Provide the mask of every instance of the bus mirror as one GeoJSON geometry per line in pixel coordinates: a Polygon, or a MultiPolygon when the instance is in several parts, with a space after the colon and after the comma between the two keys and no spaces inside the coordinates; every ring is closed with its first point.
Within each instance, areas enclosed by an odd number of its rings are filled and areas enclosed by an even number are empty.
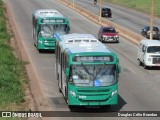
{"type": "Polygon", "coordinates": [[[121,73],[121,68],[122,67],[118,66],[118,73],[121,73]]]}
{"type": "Polygon", "coordinates": [[[66,68],[65,72],[66,76],[69,76],[69,68],[66,68]]]}
{"type": "Polygon", "coordinates": [[[69,25],[66,25],[65,27],[66,29],[65,30],[68,34],[70,30],[70,29],[69,25]]]}

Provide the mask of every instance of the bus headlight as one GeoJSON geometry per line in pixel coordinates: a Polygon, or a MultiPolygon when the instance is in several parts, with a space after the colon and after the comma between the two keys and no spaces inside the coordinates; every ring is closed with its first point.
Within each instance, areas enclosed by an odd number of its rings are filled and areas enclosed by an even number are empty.
{"type": "Polygon", "coordinates": [[[74,97],[76,97],[76,96],[75,92],[74,92],[70,90],[70,94],[74,97]]]}
{"type": "Polygon", "coordinates": [[[151,61],[151,58],[148,58],[148,61],[151,61]]]}
{"type": "Polygon", "coordinates": [[[42,41],[37,41],[41,44],[44,42],[42,41]]]}
{"type": "Polygon", "coordinates": [[[115,95],[117,92],[117,90],[116,90],[111,93],[111,97],[115,95]]]}

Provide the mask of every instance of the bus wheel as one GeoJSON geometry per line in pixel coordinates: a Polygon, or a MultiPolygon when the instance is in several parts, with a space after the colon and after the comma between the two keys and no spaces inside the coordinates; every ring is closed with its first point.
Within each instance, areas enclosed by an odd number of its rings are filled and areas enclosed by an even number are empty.
{"type": "Polygon", "coordinates": [[[59,79],[58,81],[58,85],[60,94],[62,92],[60,87],[59,86],[59,79]]]}
{"type": "Polygon", "coordinates": [[[68,96],[67,91],[65,86],[65,98],[67,105],[68,103],[68,96]]]}
{"type": "Polygon", "coordinates": [[[39,53],[42,53],[44,51],[42,49],[38,49],[39,53]]]}
{"type": "Polygon", "coordinates": [[[69,105],[70,112],[78,112],[78,107],[76,106],[69,105]]]}
{"type": "Polygon", "coordinates": [[[61,89],[59,87],[59,92],[62,93],[61,89]]]}
{"type": "Polygon", "coordinates": [[[36,47],[36,42],[34,42],[34,46],[36,47]]]}

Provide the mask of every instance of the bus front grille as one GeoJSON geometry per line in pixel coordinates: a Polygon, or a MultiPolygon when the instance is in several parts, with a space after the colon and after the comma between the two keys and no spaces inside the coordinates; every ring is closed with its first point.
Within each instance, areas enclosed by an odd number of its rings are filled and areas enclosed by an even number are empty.
{"type": "Polygon", "coordinates": [[[56,43],[53,41],[49,40],[45,40],[44,43],[56,43]]]}
{"type": "Polygon", "coordinates": [[[55,46],[55,42],[54,41],[46,40],[45,42],[44,40],[44,45],[48,47],[54,47],[55,46]]]}
{"type": "Polygon", "coordinates": [[[80,93],[86,92],[84,93],[88,92],[87,93],[99,92],[97,93],[102,92],[109,92],[111,90],[107,89],[103,89],[105,90],[77,90],[77,92],[82,92],[80,93]]]}
{"type": "Polygon", "coordinates": [[[78,99],[82,102],[105,102],[109,100],[109,98],[108,98],[104,100],[86,100],[78,99]]]}

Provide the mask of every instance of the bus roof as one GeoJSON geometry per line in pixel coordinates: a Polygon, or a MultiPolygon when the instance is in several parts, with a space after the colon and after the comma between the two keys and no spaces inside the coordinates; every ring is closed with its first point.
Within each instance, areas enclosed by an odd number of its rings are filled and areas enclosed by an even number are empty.
{"type": "Polygon", "coordinates": [[[60,12],[54,9],[38,9],[40,10],[36,10],[34,13],[35,16],[38,17],[64,17],[60,12]]]}
{"type": "Polygon", "coordinates": [[[63,49],[64,50],[68,51],[72,53],[77,53],[92,52],[104,52],[111,53],[111,51],[104,45],[92,35],[90,34],[81,34],[75,33],[73,34],[69,34],[60,36],[59,39],[60,37],[59,43],[60,41],[60,45],[63,49]]]}
{"type": "Polygon", "coordinates": [[[145,45],[148,46],[160,46],[160,41],[159,40],[155,40],[143,39],[145,40],[141,40],[140,43],[145,45]]]}
{"type": "Polygon", "coordinates": [[[74,43],[79,42],[77,43],[82,42],[87,42],[88,39],[88,42],[99,42],[93,35],[89,34],[84,34],[72,33],[74,34],[70,34],[64,35],[61,37],[63,41],[67,44],[70,43],[74,43]]]}

